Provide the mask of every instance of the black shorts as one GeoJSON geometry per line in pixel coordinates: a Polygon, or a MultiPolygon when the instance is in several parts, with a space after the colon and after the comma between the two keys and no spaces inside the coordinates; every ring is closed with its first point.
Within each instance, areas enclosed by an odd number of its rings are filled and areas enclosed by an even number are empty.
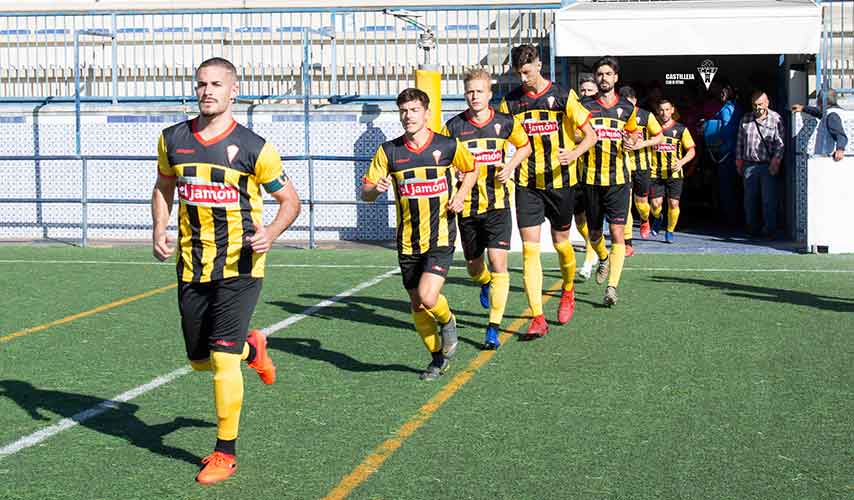
{"type": "Polygon", "coordinates": [[[183,333],[187,355],[190,360],[203,360],[210,357],[210,351],[241,354],[247,337],[250,320],[259,297],[262,285],[262,278],[237,277],[205,283],[195,283],[181,282],[178,286],[178,299],[183,333]]]}
{"type": "Polygon", "coordinates": [[[448,246],[433,248],[422,254],[414,255],[408,255],[398,254],[398,259],[404,287],[408,290],[417,289],[422,275],[428,273],[446,277],[453,260],[454,247],[448,246]]]}
{"type": "Polygon", "coordinates": [[[660,198],[666,196],[671,199],[680,200],[683,187],[683,178],[674,178],[660,179],[656,178],[651,180],[650,197],[655,198],[660,198]]]}
{"type": "Polygon", "coordinates": [[[519,228],[539,226],[548,218],[552,229],[560,231],[568,230],[573,219],[573,211],[577,186],[568,187],[559,189],[547,189],[543,190],[518,186],[515,193],[516,199],[516,206],[517,224],[519,228]]]}
{"type": "Polygon", "coordinates": [[[626,223],[629,208],[630,196],[630,184],[621,184],[623,185],[607,186],[584,185],[587,201],[586,217],[589,231],[602,231],[604,219],[607,215],[609,223],[620,225],[626,223]]]}
{"type": "Polygon", "coordinates": [[[575,194],[574,209],[573,211],[575,215],[584,214],[586,211],[586,207],[587,203],[586,198],[585,191],[582,186],[579,184],[573,187],[575,194]]]}
{"type": "Polygon", "coordinates": [[[484,213],[463,218],[458,218],[458,224],[465,260],[472,260],[481,256],[486,248],[509,250],[512,231],[512,217],[509,209],[499,209],[488,211],[484,213]]]}
{"type": "Polygon", "coordinates": [[[635,196],[644,197],[649,193],[650,187],[650,174],[649,170],[635,170],[632,174],[632,190],[635,196]]]}

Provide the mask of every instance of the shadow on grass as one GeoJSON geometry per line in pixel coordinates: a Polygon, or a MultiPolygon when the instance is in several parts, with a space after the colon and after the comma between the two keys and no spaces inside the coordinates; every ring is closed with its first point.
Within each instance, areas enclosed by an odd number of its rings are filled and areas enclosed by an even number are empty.
{"type": "Polygon", "coordinates": [[[43,414],[44,410],[72,420],[87,428],[103,434],[114,436],[125,440],[132,445],[162,456],[198,465],[201,458],[183,449],[164,444],[164,437],[182,428],[191,427],[215,427],[214,423],[190,418],[178,417],[169,422],[157,424],[147,424],[134,414],[141,408],[134,404],[112,401],[88,395],[61,391],[40,389],[25,381],[13,380],[0,380],[0,395],[9,398],[29,414],[33,420],[49,422],[54,419],[43,414]]]}
{"type": "Polygon", "coordinates": [[[785,303],[838,312],[854,312],[854,299],[850,298],[828,296],[793,290],[766,287],[713,280],[681,277],[653,276],[651,280],[660,283],[692,284],[720,290],[730,297],[744,298],[779,303],[785,303]]]}
{"type": "Polygon", "coordinates": [[[420,373],[420,370],[408,366],[397,364],[381,364],[365,363],[343,353],[324,348],[319,340],[307,338],[279,337],[272,336],[268,338],[268,347],[286,352],[300,357],[325,362],[333,365],[340,369],[355,372],[369,372],[390,371],[420,373]]]}

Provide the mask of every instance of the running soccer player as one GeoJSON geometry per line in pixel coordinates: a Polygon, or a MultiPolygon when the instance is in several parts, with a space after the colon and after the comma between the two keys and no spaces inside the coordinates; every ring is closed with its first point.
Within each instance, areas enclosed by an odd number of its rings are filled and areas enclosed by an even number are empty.
{"type": "Polygon", "coordinates": [[[668,98],[661,98],[658,103],[657,111],[663,132],[664,141],[656,146],[651,174],[652,233],[657,236],[662,224],[662,208],[664,195],[668,197],[668,209],[665,239],[666,243],[673,243],[675,229],[680,213],[679,206],[683,183],[683,167],[693,160],[695,153],[695,144],[687,127],[673,119],[676,108],[668,98]]]}
{"type": "Polygon", "coordinates": [[[591,243],[599,259],[596,276],[596,283],[601,284],[608,280],[603,302],[609,308],[617,302],[617,291],[625,256],[624,232],[630,200],[630,174],[624,156],[623,142],[634,142],[637,129],[636,112],[633,104],[615,92],[615,86],[619,78],[619,63],[614,57],[606,56],[598,60],[592,67],[599,90],[598,98],[585,98],[582,103],[592,115],[591,122],[598,136],[595,146],[582,158],[582,182],[587,200],[586,214],[591,243]],[[603,220],[607,215],[611,238],[611,251],[609,256],[603,236],[603,220]]]}
{"type": "Polygon", "coordinates": [[[232,119],[232,102],[238,94],[237,71],[230,62],[219,57],[203,61],[196,71],[196,92],[200,114],[192,120],[179,123],[163,130],[158,143],[158,176],[151,199],[153,222],[153,255],[162,262],[176,252],[166,232],[176,190],[179,198],[177,263],[179,311],[187,355],[194,371],[213,371],[214,398],[217,418],[217,438],[213,453],[201,460],[204,466],[195,479],[202,484],[216,483],[229,477],[236,470],[236,442],[244,390],[240,362],[244,359],[266,385],[274,383],[277,369],[267,353],[265,335],[257,330],[248,332],[249,323],[261,290],[266,255],[274,240],[295,220],[300,210],[300,202],[291,182],[283,172],[279,154],[273,145],[232,119]],[[262,221],[262,186],[280,205],[273,222],[265,226],[262,221]]]}
{"type": "MultiPolygon", "coordinates": [[[[598,257],[592,246],[590,241],[585,212],[586,206],[586,199],[584,195],[584,191],[579,185],[576,189],[576,197],[574,205],[574,217],[577,229],[585,241],[585,259],[583,264],[578,271],[578,276],[585,280],[589,279],[592,273],[593,268],[598,262],[598,257]]],[[[592,75],[588,74],[581,77],[579,84],[579,94],[581,98],[588,97],[595,97],[598,93],[598,87],[592,75]]],[[[578,177],[581,178],[581,163],[577,162],[578,177]]],[[[580,133],[576,133],[576,140],[580,142],[583,138],[580,133]]]]}
{"type": "Polygon", "coordinates": [[[490,310],[483,349],[497,349],[500,345],[498,330],[504,313],[509,293],[509,276],[507,266],[507,254],[510,247],[512,220],[510,212],[510,197],[513,187],[512,179],[518,166],[529,156],[532,150],[527,135],[521,125],[511,115],[494,111],[489,103],[492,98],[491,75],[482,69],[468,71],[464,77],[464,88],[468,109],[447,121],[442,133],[459,140],[474,154],[478,167],[478,182],[465,201],[459,220],[460,235],[468,272],[472,279],[481,286],[480,303],[490,310]],[[505,148],[508,143],[517,148],[511,158],[505,162],[505,148]],[[487,268],[483,258],[486,249],[491,270],[487,268]]]}
{"type": "MultiPolygon", "coordinates": [[[[640,232],[642,238],[647,239],[650,234],[648,194],[650,183],[650,175],[649,171],[652,161],[652,148],[661,143],[663,139],[660,126],[653,113],[637,106],[638,100],[634,89],[628,85],[620,88],[619,94],[635,106],[636,110],[636,117],[639,139],[635,142],[627,143],[623,146],[627,153],[625,159],[628,164],[632,180],[632,191],[636,208],[641,219],[640,232]]],[[[627,220],[625,228],[626,257],[631,257],[634,253],[632,242],[633,220],[631,206],[627,213],[627,220]]]]}
{"type": "Polygon", "coordinates": [[[574,279],[576,259],[569,235],[572,220],[577,180],[576,159],[595,143],[596,136],[589,123],[590,113],[581,106],[574,92],[569,93],[541,75],[542,64],[537,49],[531,45],[520,45],[511,50],[511,63],[514,71],[520,76],[521,85],[506,95],[498,111],[513,115],[523,125],[534,151],[516,174],[516,208],[517,222],[523,242],[523,279],[529,306],[533,317],[524,337],[529,339],[546,335],[549,329],[542,307],[543,274],[540,258],[540,234],[542,224],[547,217],[551,225],[552,242],[558,254],[563,284],[557,319],[561,325],[571,320],[574,310],[574,279]],[[583,138],[577,146],[574,139],[576,128],[583,132],[583,138]]]}
{"type": "Polygon", "coordinates": [[[455,215],[463,210],[465,201],[478,179],[475,161],[470,151],[457,140],[432,132],[427,126],[430,111],[428,94],[418,89],[408,88],[397,96],[400,121],[405,133],[396,139],[383,143],[378,149],[363,180],[362,199],[372,201],[390,189],[394,189],[397,212],[397,238],[398,258],[404,286],[409,294],[414,325],[433,359],[419,377],[423,380],[435,380],[445,373],[458,345],[455,319],[441,290],[452,262],[456,235],[455,215]],[[455,190],[455,168],[464,173],[461,185],[455,190]]]}

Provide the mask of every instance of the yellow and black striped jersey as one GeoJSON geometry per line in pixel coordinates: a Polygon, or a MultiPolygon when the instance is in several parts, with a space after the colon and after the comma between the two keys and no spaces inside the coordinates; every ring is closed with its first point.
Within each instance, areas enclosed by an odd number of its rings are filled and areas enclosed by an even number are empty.
{"type": "Polygon", "coordinates": [[[430,132],[430,138],[421,148],[416,148],[403,136],[384,143],[379,147],[364,178],[365,182],[376,184],[380,178],[391,175],[397,210],[397,235],[398,253],[405,255],[419,255],[437,247],[454,246],[456,235],[455,215],[447,212],[447,205],[455,190],[455,168],[463,172],[469,172],[475,169],[475,161],[470,151],[456,139],[430,132]]]}
{"type": "Polygon", "coordinates": [[[630,175],[627,164],[624,160],[624,151],[622,147],[623,137],[623,132],[634,133],[637,128],[635,107],[625,98],[615,95],[613,102],[607,103],[601,98],[586,97],[581,102],[591,113],[591,123],[597,134],[597,140],[594,146],[583,155],[581,159],[582,183],[590,185],[605,186],[621,185],[630,182],[630,175]]]}
{"type": "Polygon", "coordinates": [[[672,167],[678,159],[682,158],[688,150],[695,147],[693,139],[687,127],[680,123],[671,120],[669,125],[662,127],[664,138],[663,142],[655,147],[651,172],[651,177],[660,179],[675,178],[683,178],[684,168],[676,172],[672,172],[672,167]]]}
{"type": "Polygon", "coordinates": [[[481,214],[494,209],[510,209],[510,193],[513,186],[511,182],[503,183],[497,179],[498,170],[495,165],[504,163],[507,144],[512,144],[517,148],[524,147],[530,141],[520,123],[515,121],[511,115],[495,111],[489,107],[489,117],[482,123],[476,122],[467,110],[449,119],[441,132],[462,142],[473,155],[478,166],[478,182],[466,199],[461,217],[466,217],[481,214]]]}
{"type": "Polygon", "coordinates": [[[263,200],[260,186],[269,192],[279,191],[289,180],[283,172],[280,157],[274,146],[247,128],[234,122],[224,133],[205,141],[196,130],[196,118],[172,126],[163,130],[158,143],[158,171],[161,176],[176,177],[179,202],[178,222],[179,234],[177,257],[177,271],[179,280],[185,282],[207,282],[240,276],[262,278],[264,274],[265,253],[255,253],[246,240],[255,234],[254,223],[262,223],[263,200]]]}
{"type": "Polygon", "coordinates": [[[578,182],[576,164],[561,165],[558,158],[558,149],[572,150],[577,146],[574,141],[575,130],[584,127],[590,118],[590,114],[580,103],[574,91],[568,93],[556,84],[550,81],[548,86],[537,94],[529,93],[520,86],[505,96],[498,111],[511,114],[523,127],[529,138],[533,151],[526,163],[519,167],[516,177],[517,185],[530,188],[543,189],[558,189],[573,186],[578,182]]]}
{"type": "MultiPolygon", "coordinates": [[[[634,133],[640,133],[642,140],[647,140],[661,133],[661,127],[654,115],[650,112],[642,108],[637,108],[636,113],[637,131],[634,133]]],[[[625,158],[631,173],[637,170],[644,171],[648,170],[652,164],[652,153],[653,147],[648,147],[638,150],[630,151],[625,149],[625,158]]]]}

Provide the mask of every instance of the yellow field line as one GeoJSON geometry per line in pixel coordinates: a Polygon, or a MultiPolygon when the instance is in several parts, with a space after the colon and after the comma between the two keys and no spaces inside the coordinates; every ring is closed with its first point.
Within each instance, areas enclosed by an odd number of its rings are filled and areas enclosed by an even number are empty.
{"type": "Polygon", "coordinates": [[[48,323],[25,329],[0,337],[0,344],[5,343],[17,338],[48,329],[49,328],[90,316],[142,299],[176,288],[177,284],[170,285],[158,288],[136,295],[125,298],[85,311],[56,320],[48,323]]]}
{"type": "MultiPolygon", "coordinates": [[[[341,500],[345,498],[371,475],[402,445],[405,440],[413,434],[432,417],[434,413],[464,385],[471,379],[475,372],[490,360],[498,352],[494,350],[482,351],[437,394],[421,407],[416,415],[411,418],[400,427],[393,438],[387,440],[374,449],[372,453],[350,473],[346,476],[322,500],[341,500]]],[[[500,336],[500,341],[503,345],[516,331],[521,329],[527,322],[531,313],[530,309],[526,309],[520,318],[513,322],[500,336]]],[[[557,281],[543,294],[543,305],[553,297],[547,292],[553,292],[559,288],[563,281],[557,281]]]]}

